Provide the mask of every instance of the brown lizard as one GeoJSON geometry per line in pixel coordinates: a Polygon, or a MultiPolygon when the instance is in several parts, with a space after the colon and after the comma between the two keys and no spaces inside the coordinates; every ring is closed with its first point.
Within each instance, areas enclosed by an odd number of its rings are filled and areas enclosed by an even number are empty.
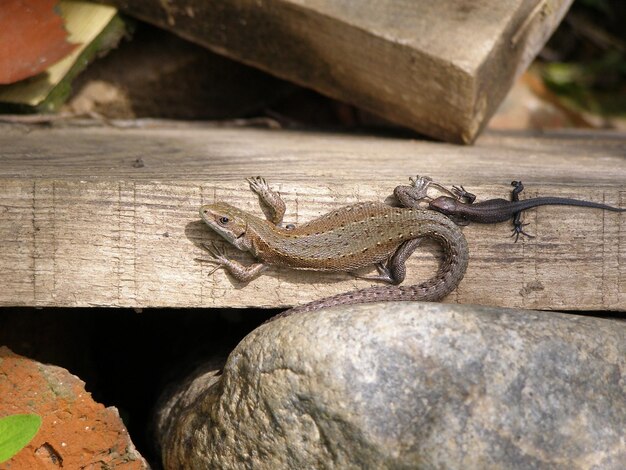
{"type": "Polygon", "coordinates": [[[396,300],[412,300],[435,301],[442,299],[457,287],[464,275],[468,263],[469,253],[466,239],[455,223],[438,212],[418,208],[413,201],[421,201],[429,184],[437,185],[424,178],[413,180],[413,192],[405,191],[408,197],[400,196],[400,202],[406,207],[393,207],[379,202],[364,202],[343,207],[297,227],[285,228],[280,226],[286,208],[279,194],[270,189],[262,177],[248,179],[251,189],[258,195],[265,212],[267,221],[223,202],[218,202],[200,207],[200,215],[205,223],[237,249],[250,252],[259,262],[246,266],[227,258],[222,250],[215,245],[203,245],[212,257],[205,261],[216,265],[212,272],[222,267],[239,281],[248,282],[258,276],[270,265],[299,269],[352,273],[361,268],[372,265],[377,267],[380,275],[363,278],[386,282],[395,285],[371,287],[326,298],[289,310],[280,315],[313,310],[341,304],[396,300]],[[405,278],[405,262],[424,238],[434,239],[443,247],[444,257],[435,276],[419,284],[410,286],[398,286],[405,278]]]}

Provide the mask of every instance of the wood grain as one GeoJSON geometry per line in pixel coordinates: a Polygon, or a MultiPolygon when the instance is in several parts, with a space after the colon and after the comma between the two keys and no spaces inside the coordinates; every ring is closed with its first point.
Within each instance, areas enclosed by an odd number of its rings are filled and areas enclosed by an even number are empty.
{"type": "MultiPolygon", "coordinates": [[[[408,175],[426,174],[445,184],[462,184],[481,198],[508,197],[510,180],[521,179],[527,187],[521,198],[549,195],[572,197],[626,207],[626,135],[617,133],[581,132],[542,135],[486,133],[473,148],[394,138],[293,131],[152,124],[144,129],[81,125],[47,128],[18,125],[0,125],[0,305],[56,306],[183,307],[285,307],[371,284],[345,275],[274,269],[246,286],[238,285],[221,270],[208,277],[209,266],[194,260],[204,255],[199,243],[218,238],[202,225],[197,214],[199,205],[220,199],[261,215],[256,198],[248,189],[243,177],[263,174],[287,201],[286,222],[301,223],[337,207],[358,201],[385,200],[396,185],[408,183],[408,175]]],[[[528,231],[538,236],[514,244],[509,237],[510,224],[474,225],[464,228],[471,250],[470,265],[463,282],[446,301],[512,307],[572,310],[626,310],[626,215],[571,207],[542,207],[525,212],[528,231]]],[[[407,282],[417,282],[432,274],[437,264],[437,247],[429,244],[410,259],[407,282]]],[[[251,258],[227,247],[228,254],[244,263],[251,258]]]]}
{"type": "Polygon", "coordinates": [[[219,53],[364,109],[422,133],[443,140],[468,143],[473,141],[503,99],[515,79],[528,65],[552,33],[571,4],[573,0],[485,0],[470,2],[454,0],[337,1],[317,0],[170,0],[166,2],[154,0],[107,0],[129,14],[153,23],[219,53]]]}

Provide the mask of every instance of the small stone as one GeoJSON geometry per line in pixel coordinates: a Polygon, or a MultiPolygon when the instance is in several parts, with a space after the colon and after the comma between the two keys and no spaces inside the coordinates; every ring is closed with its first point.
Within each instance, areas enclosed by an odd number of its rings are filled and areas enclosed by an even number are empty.
{"type": "Polygon", "coordinates": [[[129,470],[149,468],[142,456],[136,450],[115,407],[106,408],[93,400],[80,379],[62,368],[37,362],[13,353],[7,347],[0,347],[0,417],[22,413],[32,413],[41,416],[42,424],[39,431],[28,445],[5,463],[2,468],[8,470],[52,468],[76,469],[83,468],[111,468],[129,470]]]}
{"type": "Polygon", "coordinates": [[[392,468],[623,469],[626,458],[626,324],[618,321],[558,313],[430,303],[388,303],[347,306],[284,317],[258,327],[233,350],[220,373],[214,366],[180,388],[163,409],[157,425],[165,468],[268,468],[392,468]]]}

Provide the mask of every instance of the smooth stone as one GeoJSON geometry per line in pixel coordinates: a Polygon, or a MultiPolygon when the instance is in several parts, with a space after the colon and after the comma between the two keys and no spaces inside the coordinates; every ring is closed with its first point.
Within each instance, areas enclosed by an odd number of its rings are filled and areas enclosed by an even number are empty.
{"type": "Polygon", "coordinates": [[[392,302],[347,306],[281,318],[254,329],[231,353],[223,369],[201,373],[177,391],[159,417],[158,431],[165,468],[311,468],[588,469],[624,469],[626,464],[626,322],[559,313],[430,303],[392,302]]]}

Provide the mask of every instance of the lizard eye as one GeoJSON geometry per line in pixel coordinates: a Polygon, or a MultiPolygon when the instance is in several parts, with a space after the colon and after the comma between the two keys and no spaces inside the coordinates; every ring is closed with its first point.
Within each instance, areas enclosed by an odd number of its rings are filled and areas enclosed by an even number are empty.
{"type": "Polygon", "coordinates": [[[224,216],[219,218],[219,222],[221,225],[225,225],[230,221],[228,217],[227,217],[224,216]]]}

